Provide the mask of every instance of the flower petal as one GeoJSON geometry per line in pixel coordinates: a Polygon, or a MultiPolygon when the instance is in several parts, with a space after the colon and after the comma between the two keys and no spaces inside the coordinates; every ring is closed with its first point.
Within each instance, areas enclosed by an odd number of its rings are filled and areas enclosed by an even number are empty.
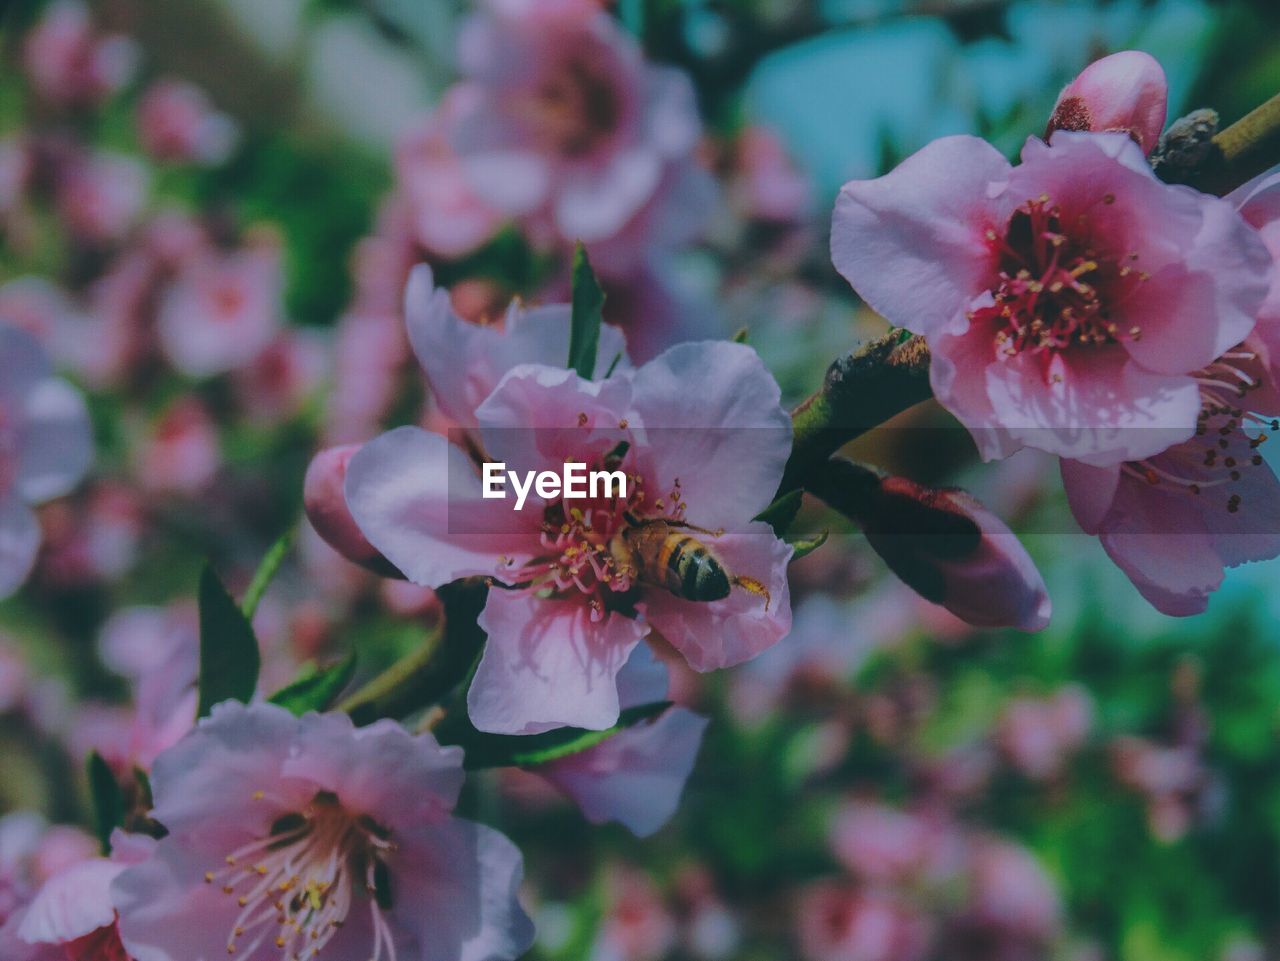
{"type": "Polygon", "coordinates": [[[620,711],[616,676],[647,630],[642,623],[610,612],[601,622],[592,621],[587,605],[567,600],[544,600],[528,594],[492,590],[478,622],[489,638],[468,695],[468,711],[473,724],[482,731],[509,734],[533,734],[564,726],[604,730],[616,722],[620,711]]]}
{"type": "Polygon", "coordinates": [[[1004,226],[998,203],[992,199],[1010,175],[1010,165],[993,146],[974,136],[952,136],[935,140],[879,179],[849,182],[842,188],[835,208],[831,240],[833,263],[864,301],[892,323],[929,336],[942,330],[961,316],[971,300],[985,288],[994,268],[994,258],[984,234],[986,230],[1004,226]]]}

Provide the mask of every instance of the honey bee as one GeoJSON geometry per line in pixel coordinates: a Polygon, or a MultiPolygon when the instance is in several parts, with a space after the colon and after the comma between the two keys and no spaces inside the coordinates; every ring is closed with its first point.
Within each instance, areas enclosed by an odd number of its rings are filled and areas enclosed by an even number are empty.
{"type": "Polygon", "coordinates": [[[715,552],[690,531],[717,538],[722,532],[713,532],[678,520],[659,518],[639,519],[628,513],[624,517],[627,523],[609,542],[609,553],[620,570],[632,570],[641,582],[664,588],[675,596],[689,601],[706,602],[721,600],[729,596],[732,588],[737,587],[764,598],[766,611],[771,599],[768,590],[756,579],[732,574],[715,552]]]}

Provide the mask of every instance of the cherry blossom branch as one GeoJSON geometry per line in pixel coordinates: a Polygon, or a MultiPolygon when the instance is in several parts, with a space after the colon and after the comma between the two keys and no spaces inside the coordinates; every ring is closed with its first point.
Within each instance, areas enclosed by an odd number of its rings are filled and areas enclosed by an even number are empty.
{"type": "Polygon", "coordinates": [[[482,579],[474,578],[441,587],[437,590],[445,610],[444,628],[427,635],[422,644],[340,703],[336,709],[350,714],[357,724],[366,724],[383,717],[401,717],[438,702],[466,678],[485,641],[485,634],[476,624],[484,605],[488,590],[482,579]]]}
{"type": "Polygon", "coordinates": [[[931,396],[928,374],[929,352],[920,337],[904,338],[903,332],[893,331],[832,362],[820,390],[800,404],[793,412],[793,447],[780,488],[780,494],[806,486],[806,482],[841,446],[899,413],[931,396]]]}

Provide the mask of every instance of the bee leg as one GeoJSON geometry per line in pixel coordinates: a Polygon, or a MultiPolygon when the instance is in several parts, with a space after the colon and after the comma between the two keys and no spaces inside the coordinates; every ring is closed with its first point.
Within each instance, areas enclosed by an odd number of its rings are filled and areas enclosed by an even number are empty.
{"type": "Polygon", "coordinates": [[[742,576],[736,576],[731,580],[734,585],[755,595],[764,597],[765,603],[765,610],[768,611],[771,601],[771,596],[764,584],[753,578],[742,576]]]}

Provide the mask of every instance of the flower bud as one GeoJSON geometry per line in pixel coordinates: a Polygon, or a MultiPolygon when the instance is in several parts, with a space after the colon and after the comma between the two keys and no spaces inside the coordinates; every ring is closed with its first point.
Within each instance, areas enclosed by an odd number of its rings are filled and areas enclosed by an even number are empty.
{"type": "Polygon", "coordinates": [[[304,508],[310,522],[317,533],[342,556],[383,576],[396,577],[404,576],[364,537],[347,505],[344,493],[344,482],[349,461],[361,445],[353,444],[325,449],[315,456],[308,467],[304,480],[304,508]]]}
{"type": "Polygon", "coordinates": [[[967,623],[980,627],[1014,627],[1026,631],[1038,631],[1047,625],[1052,609],[1044,581],[1024,548],[1007,526],[969,494],[958,489],[934,489],[896,476],[882,479],[859,516],[869,542],[898,576],[927,600],[940,604],[967,623]]]}
{"type": "Polygon", "coordinates": [[[1046,140],[1056,130],[1105,132],[1110,131],[1127,132],[1148,155],[1156,147],[1166,119],[1168,87],[1164,72],[1159,63],[1149,55],[1140,51],[1123,51],[1100,59],[1086,67],[1059,95],[1045,134],[1046,140]]]}

